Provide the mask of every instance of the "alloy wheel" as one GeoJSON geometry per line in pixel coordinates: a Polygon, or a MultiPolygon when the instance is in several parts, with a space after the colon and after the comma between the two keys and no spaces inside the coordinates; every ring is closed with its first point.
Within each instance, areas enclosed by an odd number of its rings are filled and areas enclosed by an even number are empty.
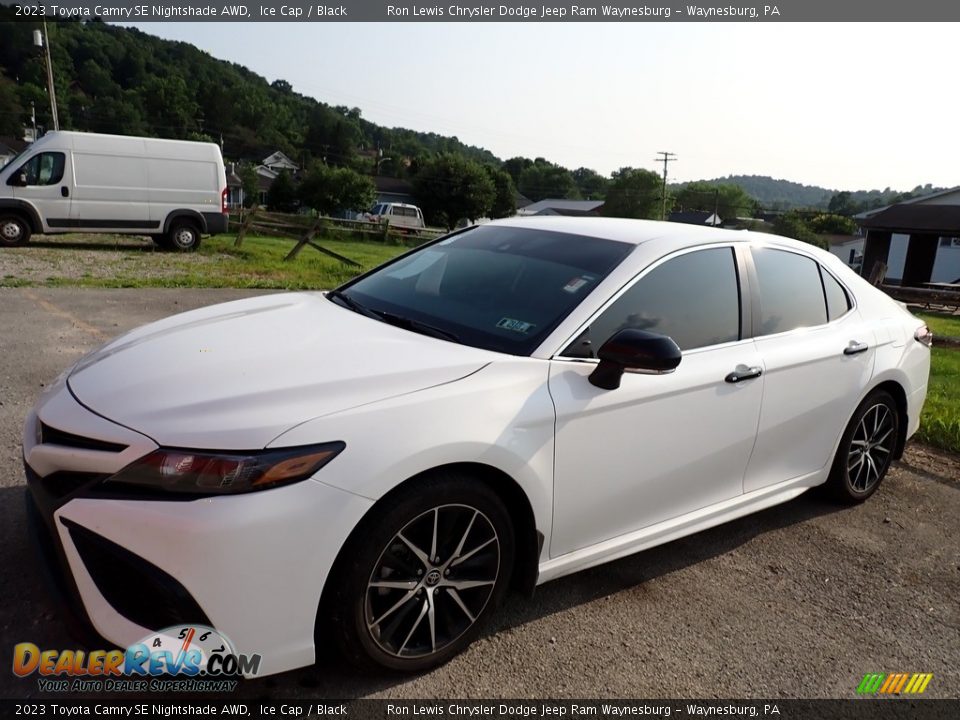
{"type": "Polygon", "coordinates": [[[858,493],[865,493],[872,489],[881,479],[891,460],[896,440],[896,423],[892,411],[885,403],[877,403],[868,408],[862,415],[852,437],[847,458],[847,473],[851,488],[858,493]]]}
{"type": "Polygon", "coordinates": [[[492,522],[482,511],[467,505],[449,504],[435,507],[421,514],[407,524],[393,537],[379,557],[367,584],[364,610],[367,629],[377,646],[390,655],[403,658],[420,658],[435,654],[454,642],[472,627],[490,600],[500,571],[500,539],[492,522]]]}

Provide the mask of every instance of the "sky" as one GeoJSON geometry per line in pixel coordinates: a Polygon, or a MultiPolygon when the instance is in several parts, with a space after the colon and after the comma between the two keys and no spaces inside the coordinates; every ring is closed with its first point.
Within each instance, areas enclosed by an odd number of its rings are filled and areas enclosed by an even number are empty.
{"type": "Polygon", "coordinates": [[[143,31],[165,38],[186,41],[218,58],[239,63],[270,80],[285,79],[299,92],[332,105],[359,107],[365,119],[385,126],[437,132],[489,150],[499,157],[542,157],[572,169],[585,165],[605,175],[623,166],[661,170],[655,159],[659,151],[673,151],[678,159],[669,166],[670,181],[686,181],[738,174],[766,175],[834,189],[911,189],[919,184],[952,187],[960,184],[960,94],[957,90],[956,24],[782,23],[132,23],[143,31]]]}

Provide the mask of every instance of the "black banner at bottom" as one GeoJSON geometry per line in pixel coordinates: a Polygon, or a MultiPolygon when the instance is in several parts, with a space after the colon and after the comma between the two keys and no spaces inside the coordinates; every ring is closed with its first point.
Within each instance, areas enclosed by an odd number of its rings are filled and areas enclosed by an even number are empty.
{"type": "Polygon", "coordinates": [[[337,718],[376,719],[401,718],[473,720],[480,718],[596,718],[606,720],[622,718],[766,718],[778,720],[954,720],[960,717],[960,700],[936,700],[885,698],[861,698],[846,700],[581,700],[249,700],[241,702],[211,699],[142,700],[80,699],[0,700],[0,717],[71,718],[89,716],[128,718],[218,717],[235,718],[337,718]]]}

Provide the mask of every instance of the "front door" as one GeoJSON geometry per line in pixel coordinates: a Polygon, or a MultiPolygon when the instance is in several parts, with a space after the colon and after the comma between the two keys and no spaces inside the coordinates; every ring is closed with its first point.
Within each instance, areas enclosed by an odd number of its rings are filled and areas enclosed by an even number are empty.
{"type": "Polygon", "coordinates": [[[683,252],[655,265],[593,319],[590,324],[551,364],[549,385],[557,413],[554,519],[550,553],[553,558],[742,495],[743,477],[756,436],[764,379],[758,372],[759,356],[753,341],[744,338],[736,254],[731,246],[722,246],[683,252]],[[602,390],[587,380],[596,365],[589,359],[606,339],[627,326],[672,336],[684,354],[675,372],[661,375],[625,373],[617,390],[602,390]]]}
{"type": "Polygon", "coordinates": [[[17,170],[9,176],[8,182],[13,185],[13,197],[26,201],[36,209],[46,229],[57,230],[66,230],[69,226],[72,199],[70,189],[71,168],[69,154],[59,151],[40,152],[30,158],[17,170]],[[25,185],[19,184],[25,180],[25,185]]]}

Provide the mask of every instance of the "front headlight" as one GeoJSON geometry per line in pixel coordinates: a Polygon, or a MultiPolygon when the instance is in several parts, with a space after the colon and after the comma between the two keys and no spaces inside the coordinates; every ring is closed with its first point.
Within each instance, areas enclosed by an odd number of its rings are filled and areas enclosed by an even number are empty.
{"type": "Polygon", "coordinates": [[[107,486],[125,485],[177,493],[209,495],[234,494],[272,488],[307,479],[341,452],[346,447],[342,441],[323,444],[273,450],[238,452],[210,452],[185,449],[159,449],[131,464],[107,480],[107,486]]]}

